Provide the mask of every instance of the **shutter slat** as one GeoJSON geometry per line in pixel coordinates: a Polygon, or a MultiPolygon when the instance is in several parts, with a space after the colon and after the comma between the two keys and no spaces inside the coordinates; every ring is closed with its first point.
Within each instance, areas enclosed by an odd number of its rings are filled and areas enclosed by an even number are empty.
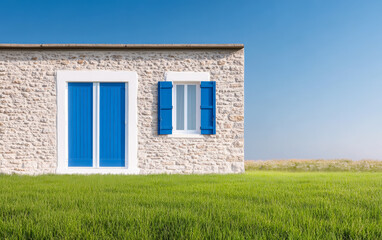
{"type": "Polygon", "coordinates": [[[214,81],[209,81],[207,82],[201,82],[201,117],[201,134],[216,134],[216,82],[214,81]]]}
{"type": "Polygon", "coordinates": [[[162,81],[158,82],[158,135],[167,134],[172,134],[172,108],[173,110],[172,101],[172,82],[167,82],[162,81]]]}

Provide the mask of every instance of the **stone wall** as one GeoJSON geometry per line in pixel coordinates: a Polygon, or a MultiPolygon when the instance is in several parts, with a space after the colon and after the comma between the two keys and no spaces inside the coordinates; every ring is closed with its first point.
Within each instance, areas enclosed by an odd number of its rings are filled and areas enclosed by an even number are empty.
{"type": "Polygon", "coordinates": [[[0,50],[0,173],[36,174],[55,173],[57,162],[56,133],[56,82],[55,75],[57,70],[115,70],[136,71],[138,76],[138,165],[142,174],[161,173],[235,173],[244,171],[244,50],[230,50],[225,50],[62,50],[0,50]],[[174,138],[164,135],[157,136],[157,81],[163,81],[165,71],[187,71],[210,72],[212,80],[217,82],[217,126],[216,135],[205,135],[201,138],[174,138]]]}

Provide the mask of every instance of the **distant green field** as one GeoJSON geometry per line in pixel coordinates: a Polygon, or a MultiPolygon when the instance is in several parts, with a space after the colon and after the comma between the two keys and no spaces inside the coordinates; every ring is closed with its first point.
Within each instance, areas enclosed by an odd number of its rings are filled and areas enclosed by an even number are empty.
{"type": "Polygon", "coordinates": [[[382,173],[332,172],[283,172],[261,171],[235,175],[164,175],[142,176],[102,176],[98,175],[86,176],[0,176],[0,238],[19,239],[26,238],[30,239],[53,238],[81,239],[90,238],[108,239],[112,238],[133,239],[274,239],[382,239],[382,173]]]}
{"type": "Polygon", "coordinates": [[[255,161],[245,161],[245,166],[246,170],[260,170],[283,171],[304,172],[309,171],[336,172],[348,171],[359,172],[382,172],[382,161],[372,160],[366,160],[354,161],[346,159],[335,159],[331,160],[317,159],[289,159],[285,160],[277,160],[255,161]]]}

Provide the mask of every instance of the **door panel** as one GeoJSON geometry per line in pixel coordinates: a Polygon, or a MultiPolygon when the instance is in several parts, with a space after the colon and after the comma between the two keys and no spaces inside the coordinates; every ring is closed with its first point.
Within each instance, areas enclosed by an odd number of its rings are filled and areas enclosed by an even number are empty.
{"type": "Polygon", "coordinates": [[[68,149],[69,153],[68,164],[69,167],[92,167],[93,163],[93,158],[92,154],[93,150],[93,83],[68,83],[68,149]]]}
{"type": "Polygon", "coordinates": [[[100,124],[99,128],[100,133],[99,146],[100,150],[99,155],[99,163],[100,167],[125,167],[125,101],[126,103],[125,94],[125,83],[100,83],[100,124]]]}

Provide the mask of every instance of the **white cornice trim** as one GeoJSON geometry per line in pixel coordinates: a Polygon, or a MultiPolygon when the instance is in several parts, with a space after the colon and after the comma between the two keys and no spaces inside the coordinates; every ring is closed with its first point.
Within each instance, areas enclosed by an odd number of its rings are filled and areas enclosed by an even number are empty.
{"type": "Polygon", "coordinates": [[[170,71],[165,73],[165,81],[187,82],[193,82],[210,81],[210,73],[208,72],[174,72],[170,71]]]}

